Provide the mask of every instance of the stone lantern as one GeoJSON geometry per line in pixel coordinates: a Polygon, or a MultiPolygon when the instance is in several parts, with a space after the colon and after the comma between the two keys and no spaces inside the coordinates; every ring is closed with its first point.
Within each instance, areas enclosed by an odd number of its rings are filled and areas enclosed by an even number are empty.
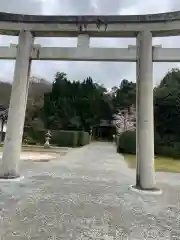
{"type": "Polygon", "coordinates": [[[49,130],[48,130],[46,134],[45,135],[45,141],[44,148],[50,148],[50,145],[49,140],[50,140],[52,135],[51,134],[49,130]]]}
{"type": "Polygon", "coordinates": [[[90,141],[92,141],[92,137],[93,131],[91,126],[90,131],[90,141]]]}

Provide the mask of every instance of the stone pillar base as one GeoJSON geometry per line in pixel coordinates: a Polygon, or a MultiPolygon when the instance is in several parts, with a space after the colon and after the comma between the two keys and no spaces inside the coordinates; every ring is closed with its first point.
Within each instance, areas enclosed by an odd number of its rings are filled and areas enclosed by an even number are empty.
{"type": "Polygon", "coordinates": [[[0,182],[10,182],[8,181],[13,182],[13,181],[16,182],[20,181],[25,178],[23,177],[25,176],[18,175],[6,174],[4,175],[0,175],[0,182]]]}
{"type": "Polygon", "coordinates": [[[131,185],[129,188],[131,189],[129,190],[133,190],[132,191],[144,194],[153,195],[160,195],[162,194],[162,190],[155,187],[153,188],[145,189],[139,186],[135,185],[131,185]]]}
{"type": "Polygon", "coordinates": [[[21,177],[19,176],[21,175],[15,172],[7,172],[9,173],[1,174],[0,175],[0,179],[13,179],[21,177]]]}

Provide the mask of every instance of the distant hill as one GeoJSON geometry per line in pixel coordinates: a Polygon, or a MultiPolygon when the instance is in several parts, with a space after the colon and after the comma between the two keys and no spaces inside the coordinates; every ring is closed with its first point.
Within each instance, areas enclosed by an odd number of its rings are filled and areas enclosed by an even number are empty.
{"type": "MultiPolygon", "coordinates": [[[[37,98],[43,96],[45,92],[50,92],[51,90],[52,84],[47,81],[43,79],[35,77],[31,77],[30,80],[29,90],[28,94],[28,98],[37,98]]],[[[1,82],[0,80],[0,105],[4,106],[4,107],[8,108],[9,103],[10,99],[11,89],[12,86],[11,83],[5,82],[1,82]]]]}

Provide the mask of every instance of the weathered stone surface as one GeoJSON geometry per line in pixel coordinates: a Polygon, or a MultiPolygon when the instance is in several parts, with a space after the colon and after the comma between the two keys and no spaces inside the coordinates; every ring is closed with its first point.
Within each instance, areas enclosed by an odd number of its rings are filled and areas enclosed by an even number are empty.
{"type": "Polygon", "coordinates": [[[180,174],[158,173],[157,175],[158,187],[163,188],[163,194],[159,196],[142,195],[129,190],[129,185],[135,183],[135,171],[128,169],[126,164],[121,156],[117,154],[114,146],[107,143],[95,143],[77,150],[76,149],[71,151],[59,161],[52,161],[45,163],[26,161],[21,162],[21,172],[25,177],[24,181],[13,183],[0,183],[0,235],[2,239],[10,240],[23,239],[46,239],[77,240],[81,239],[85,240],[93,239],[100,240],[139,239],[180,239],[180,174]]]}
{"type": "Polygon", "coordinates": [[[95,15],[88,16],[84,15],[84,16],[80,15],[74,16],[59,16],[51,15],[53,16],[43,15],[30,15],[18,14],[0,12],[0,21],[16,22],[35,23],[58,23],[65,24],[69,23],[74,24],[81,22],[82,23],[111,23],[132,22],[147,22],[171,20],[179,20],[180,18],[180,11],[176,11],[174,12],[170,12],[154,14],[138,15],[107,15],[93,16],[95,15]]]}

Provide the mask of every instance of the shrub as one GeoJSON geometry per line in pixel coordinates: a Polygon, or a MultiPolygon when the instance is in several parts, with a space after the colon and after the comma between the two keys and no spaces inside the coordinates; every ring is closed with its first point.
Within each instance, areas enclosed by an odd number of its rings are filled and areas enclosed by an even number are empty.
{"type": "Polygon", "coordinates": [[[170,146],[166,146],[168,145],[164,146],[166,145],[160,147],[159,152],[158,154],[164,156],[175,158],[180,158],[180,144],[179,142],[175,142],[170,146]]]}
{"type": "Polygon", "coordinates": [[[154,135],[154,150],[155,154],[158,154],[162,151],[161,148],[163,146],[163,142],[162,139],[159,134],[155,132],[154,135]]]}
{"type": "Polygon", "coordinates": [[[179,158],[180,156],[180,142],[175,142],[173,145],[174,152],[173,155],[174,158],[179,158]]]}
{"type": "Polygon", "coordinates": [[[117,152],[121,153],[136,154],[136,132],[130,132],[126,131],[128,132],[122,132],[124,133],[120,134],[117,140],[117,152]]]}
{"type": "MultiPolygon", "coordinates": [[[[157,133],[155,133],[154,138],[154,142],[155,154],[162,156],[172,157],[173,158],[180,158],[180,142],[176,141],[176,142],[171,141],[171,136],[163,138],[157,133]]],[[[121,153],[136,154],[136,133],[134,132],[125,132],[118,136],[117,137],[117,152],[121,153]]]]}
{"type": "Polygon", "coordinates": [[[35,140],[28,136],[27,137],[23,139],[23,143],[27,145],[36,145],[37,143],[35,140]]]}
{"type": "Polygon", "coordinates": [[[115,136],[115,143],[117,147],[119,140],[119,136],[121,135],[117,134],[115,136]]]}
{"type": "Polygon", "coordinates": [[[175,155],[175,154],[174,150],[172,146],[160,146],[159,145],[158,150],[156,153],[157,155],[169,157],[174,157],[175,155]]]}
{"type": "Polygon", "coordinates": [[[41,130],[32,128],[24,128],[23,139],[23,141],[27,142],[27,144],[32,144],[33,144],[33,145],[38,143],[39,144],[44,144],[45,142],[45,136],[46,130],[44,129],[41,130]],[[28,142],[29,140],[29,143],[28,142]]]}
{"type": "Polygon", "coordinates": [[[171,135],[167,135],[162,137],[156,133],[155,134],[155,143],[154,141],[155,149],[155,154],[159,155],[164,156],[175,158],[179,158],[180,156],[180,142],[172,136],[171,135]]]}

